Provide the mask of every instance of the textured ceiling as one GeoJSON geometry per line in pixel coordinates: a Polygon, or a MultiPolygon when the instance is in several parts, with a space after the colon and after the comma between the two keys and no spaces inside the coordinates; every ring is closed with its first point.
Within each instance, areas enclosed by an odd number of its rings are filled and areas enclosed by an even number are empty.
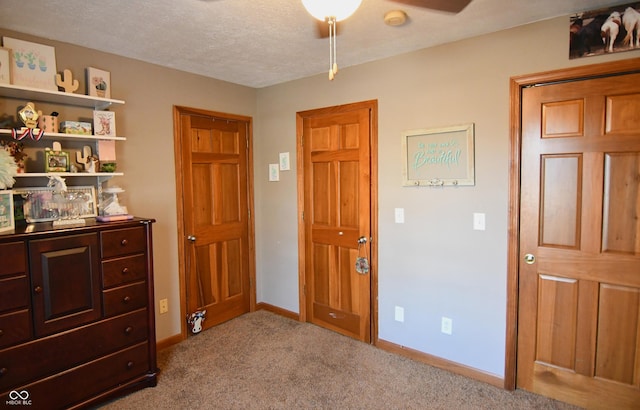
{"type": "MultiPolygon", "coordinates": [[[[299,0],[0,0],[0,27],[91,48],[251,87],[259,88],[321,73],[328,72],[328,39],[319,37],[315,21],[305,10],[299,0]]],[[[458,15],[413,7],[388,0],[363,0],[361,7],[338,28],[338,64],[342,68],[541,20],[587,10],[626,3],[630,1],[583,0],[475,0],[458,15]],[[385,11],[403,9],[409,16],[408,23],[400,27],[386,26],[383,21],[385,11]]]]}

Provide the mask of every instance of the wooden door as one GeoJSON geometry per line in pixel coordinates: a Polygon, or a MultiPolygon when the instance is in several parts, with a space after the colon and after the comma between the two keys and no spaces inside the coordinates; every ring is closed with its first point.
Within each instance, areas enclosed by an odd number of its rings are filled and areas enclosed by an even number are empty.
{"type": "Polygon", "coordinates": [[[522,134],[517,381],[519,387],[547,396],[589,408],[638,408],[640,404],[640,73],[564,82],[527,88],[522,91],[522,134]]]}
{"type": "Polygon", "coordinates": [[[182,154],[178,159],[180,163],[181,184],[182,220],[185,281],[186,315],[206,309],[205,329],[250,311],[252,287],[250,277],[251,250],[249,199],[249,144],[250,120],[245,117],[231,116],[203,111],[178,108],[179,129],[176,150],[182,154]]]}
{"type": "Polygon", "coordinates": [[[301,173],[303,180],[303,254],[305,276],[301,279],[305,304],[306,320],[366,342],[371,342],[372,271],[375,267],[372,261],[371,243],[372,231],[372,132],[375,104],[370,102],[299,113],[298,118],[302,128],[302,168],[301,173]],[[357,256],[366,256],[370,264],[369,272],[356,272],[355,265],[357,256]],[[359,238],[364,238],[367,242],[359,247],[359,238]]]}

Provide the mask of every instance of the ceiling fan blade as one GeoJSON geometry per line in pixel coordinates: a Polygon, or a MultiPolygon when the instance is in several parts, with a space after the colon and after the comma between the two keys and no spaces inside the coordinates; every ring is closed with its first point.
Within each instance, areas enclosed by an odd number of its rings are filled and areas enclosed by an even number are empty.
{"type": "Polygon", "coordinates": [[[454,13],[457,13],[463,10],[472,0],[390,0],[392,1],[409,5],[419,7],[437,10],[454,13]]]}

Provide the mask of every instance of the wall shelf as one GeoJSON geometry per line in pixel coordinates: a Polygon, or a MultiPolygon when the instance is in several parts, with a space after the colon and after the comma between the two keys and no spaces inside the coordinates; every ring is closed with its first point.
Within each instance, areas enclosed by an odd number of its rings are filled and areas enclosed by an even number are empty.
{"type": "Polygon", "coordinates": [[[125,174],[122,172],[98,172],[94,173],[82,172],[47,172],[40,173],[34,172],[28,172],[24,173],[19,173],[15,175],[15,178],[26,178],[47,177],[51,176],[74,177],[105,177],[122,176],[125,174]]]}
{"type": "MultiPolygon", "coordinates": [[[[126,137],[114,137],[95,135],[69,134],[65,133],[45,133],[42,138],[51,139],[76,140],[80,141],[85,140],[105,140],[126,141],[126,137]]],[[[11,129],[0,129],[0,135],[4,134],[11,135],[12,131],[11,129]]]]}
{"type": "Polygon", "coordinates": [[[120,100],[96,97],[79,94],[39,89],[28,87],[6,84],[0,84],[0,95],[9,98],[38,101],[93,108],[97,110],[101,110],[113,105],[121,105],[126,102],[120,100]]]}

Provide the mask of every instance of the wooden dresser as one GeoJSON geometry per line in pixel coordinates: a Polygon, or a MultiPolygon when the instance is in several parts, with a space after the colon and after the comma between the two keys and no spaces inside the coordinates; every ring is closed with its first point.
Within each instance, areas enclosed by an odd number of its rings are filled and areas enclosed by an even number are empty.
{"type": "Polygon", "coordinates": [[[14,234],[0,235],[0,408],[53,409],[86,407],[135,390],[156,385],[157,377],[153,285],[152,228],[153,220],[137,218],[131,221],[100,223],[88,218],[86,226],[53,229],[50,222],[17,227],[14,234]]]}

